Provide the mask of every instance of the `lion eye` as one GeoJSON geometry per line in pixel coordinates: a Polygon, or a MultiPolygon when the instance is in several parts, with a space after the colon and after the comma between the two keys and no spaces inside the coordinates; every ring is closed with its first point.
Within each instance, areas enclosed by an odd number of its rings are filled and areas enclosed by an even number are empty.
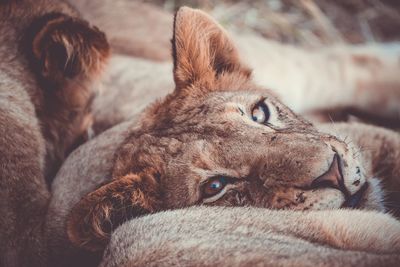
{"type": "Polygon", "coordinates": [[[227,179],[224,177],[215,177],[213,178],[212,178],[204,184],[203,188],[203,192],[205,197],[211,197],[221,192],[228,183],[227,179]]]}
{"type": "Polygon", "coordinates": [[[253,108],[252,113],[252,120],[258,123],[262,124],[267,123],[270,118],[270,112],[267,105],[263,102],[265,101],[261,101],[253,108]]]}

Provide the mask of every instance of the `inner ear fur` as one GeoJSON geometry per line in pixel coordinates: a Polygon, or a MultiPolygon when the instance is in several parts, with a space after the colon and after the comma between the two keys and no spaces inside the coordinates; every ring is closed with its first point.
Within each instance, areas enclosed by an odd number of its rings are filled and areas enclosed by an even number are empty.
{"type": "Polygon", "coordinates": [[[246,66],[240,62],[238,52],[234,45],[223,28],[212,18],[204,12],[186,7],[182,7],[176,12],[174,23],[174,30],[172,42],[173,49],[174,69],[174,77],[177,89],[184,88],[197,83],[207,86],[207,84],[212,83],[217,76],[225,72],[234,72],[239,75],[244,75],[248,77],[251,75],[251,70],[246,66]]]}
{"type": "Polygon", "coordinates": [[[131,173],[101,186],[101,187],[84,197],[75,205],[70,214],[67,224],[67,233],[70,240],[73,244],[82,248],[92,251],[96,251],[103,250],[109,241],[112,231],[118,226],[129,219],[157,211],[161,209],[160,193],[159,185],[154,176],[150,173],[133,174],[131,173]]]}
{"type": "Polygon", "coordinates": [[[33,21],[27,32],[28,53],[34,69],[41,77],[45,81],[53,87],[62,87],[63,83],[78,76],[93,77],[101,71],[110,53],[110,48],[105,35],[100,30],[95,27],[91,27],[86,21],[63,14],[59,13],[50,13],[33,21]]]}

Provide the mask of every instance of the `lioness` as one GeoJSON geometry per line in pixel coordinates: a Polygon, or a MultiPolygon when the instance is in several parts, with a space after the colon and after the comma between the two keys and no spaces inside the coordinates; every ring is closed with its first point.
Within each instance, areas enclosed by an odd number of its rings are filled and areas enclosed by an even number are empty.
{"type": "MultiPolygon", "coordinates": [[[[239,31],[226,25],[243,62],[252,68],[252,76],[255,83],[272,90],[292,110],[314,120],[329,122],[333,119],[337,121],[347,121],[354,115],[359,119],[388,127],[400,127],[400,91],[400,78],[398,74],[400,70],[400,43],[385,44],[379,43],[369,43],[362,45],[333,44],[325,47],[308,48],[289,45],[263,38],[257,34],[239,31]]],[[[97,25],[106,33],[114,53],[131,60],[123,60],[113,59],[112,69],[130,69],[130,74],[119,74],[112,70],[114,77],[106,86],[118,90],[107,90],[106,97],[97,98],[101,104],[94,102],[95,131],[106,129],[137,111],[136,106],[131,106],[129,102],[134,101],[139,97],[141,106],[148,104],[153,95],[164,96],[174,87],[171,72],[172,66],[170,58],[170,40],[172,33],[173,15],[159,7],[138,1],[120,0],[109,1],[105,0],[68,0],[74,4],[86,19],[97,25]],[[149,92],[144,94],[141,86],[148,87],[149,92]],[[131,56],[152,60],[145,62],[131,56]],[[156,83],[160,84],[158,91],[154,90],[156,83]],[[165,60],[156,63],[153,60],[165,60]],[[101,117],[99,122],[96,117],[101,117]]]]}
{"type": "MultiPolygon", "coordinates": [[[[182,7],[175,16],[173,39],[173,51],[175,91],[146,109],[132,126],[128,123],[108,132],[98,139],[100,147],[86,145],[87,152],[94,156],[75,164],[92,170],[97,178],[102,171],[106,177],[111,170],[111,181],[104,178],[104,184],[81,199],[75,206],[70,214],[67,228],[69,237],[74,244],[92,251],[101,251],[107,243],[113,230],[117,226],[130,218],[162,210],[180,208],[198,204],[226,206],[253,206],[274,209],[308,210],[350,208],[385,210],[383,193],[379,182],[375,177],[383,167],[387,172],[378,174],[393,188],[399,188],[400,167],[398,162],[400,147],[400,137],[396,132],[363,125],[348,125],[319,129],[287,108],[269,91],[258,86],[252,82],[250,69],[239,60],[238,52],[225,32],[215,21],[203,12],[182,7]],[[360,155],[359,146],[370,146],[360,155]],[[108,161],[115,150],[114,162],[108,161]],[[353,143],[347,143],[346,136],[351,137],[353,143]]],[[[81,189],[82,180],[63,192],[70,205],[85,189],[81,189]]],[[[79,172],[68,172],[61,170],[60,177],[69,179],[59,181],[53,187],[66,186],[66,181],[77,180],[73,176],[85,173],[81,168],[79,172]]],[[[84,157],[85,147],[72,156],[84,157]]],[[[92,187],[99,181],[87,180],[92,187]]],[[[54,202],[55,207],[60,204],[60,199],[54,202]]]]}
{"type": "Polygon", "coordinates": [[[46,245],[43,235],[44,221],[50,195],[46,182],[50,182],[64,159],[85,137],[87,129],[91,125],[90,105],[96,92],[96,81],[109,54],[109,46],[104,34],[81,19],[74,9],[62,1],[40,0],[1,0],[0,5],[0,150],[0,266],[44,266],[46,262],[46,245]]]}

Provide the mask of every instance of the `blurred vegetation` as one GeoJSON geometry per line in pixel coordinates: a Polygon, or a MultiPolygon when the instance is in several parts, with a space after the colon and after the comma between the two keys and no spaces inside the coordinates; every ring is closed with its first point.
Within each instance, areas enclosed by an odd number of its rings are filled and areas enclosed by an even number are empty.
{"type": "Polygon", "coordinates": [[[246,0],[242,1],[226,0],[221,1],[201,0],[142,0],[140,1],[156,4],[167,10],[172,11],[183,5],[199,8],[207,11],[226,27],[242,31],[254,31],[268,38],[288,43],[298,44],[311,47],[334,43],[352,43],[400,41],[400,0],[278,0],[246,0]]]}

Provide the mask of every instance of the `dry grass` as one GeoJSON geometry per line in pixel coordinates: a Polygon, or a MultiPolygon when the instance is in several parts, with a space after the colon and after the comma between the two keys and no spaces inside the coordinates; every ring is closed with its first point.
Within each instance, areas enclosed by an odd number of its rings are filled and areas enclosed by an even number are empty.
{"type": "Polygon", "coordinates": [[[378,42],[396,41],[400,40],[400,1],[396,0],[318,0],[249,0],[241,1],[225,0],[221,1],[201,0],[141,0],[157,4],[170,11],[176,10],[180,5],[186,5],[203,9],[209,12],[225,26],[244,31],[254,31],[266,37],[288,43],[298,44],[312,47],[326,44],[346,42],[351,43],[378,42]]]}

